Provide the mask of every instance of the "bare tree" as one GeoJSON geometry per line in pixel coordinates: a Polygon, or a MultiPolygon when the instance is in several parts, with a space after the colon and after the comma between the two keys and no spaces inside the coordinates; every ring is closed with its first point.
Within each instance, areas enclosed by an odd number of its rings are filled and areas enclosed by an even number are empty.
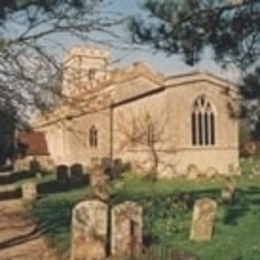
{"type": "Polygon", "coordinates": [[[166,131],[169,122],[167,113],[161,113],[161,118],[155,118],[150,112],[146,111],[141,112],[139,111],[138,115],[133,115],[127,119],[122,115],[120,115],[119,124],[117,129],[122,136],[121,149],[130,149],[134,153],[140,151],[147,155],[146,161],[138,162],[136,160],[136,167],[141,169],[141,171],[146,172],[148,177],[154,182],[158,177],[159,173],[162,168],[171,168],[172,171],[174,171],[174,165],[161,159],[164,157],[159,154],[163,153],[167,153],[169,155],[175,154],[177,150],[175,146],[169,142],[166,131]]]}
{"type": "MultiPolygon", "coordinates": [[[[10,120],[1,125],[3,129],[5,126],[10,136],[4,136],[0,133],[1,137],[12,141],[14,137],[14,128],[21,127],[30,128],[31,119],[38,112],[48,112],[63,100],[67,98],[62,91],[62,81],[64,69],[64,62],[61,57],[69,46],[78,43],[91,43],[102,44],[100,34],[106,39],[106,44],[111,45],[120,38],[116,33],[114,28],[122,24],[124,20],[122,15],[112,11],[113,1],[109,0],[3,0],[0,4],[0,114],[11,114],[10,120]],[[8,130],[11,123],[12,131],[8,130]]],[[[75,104],[78,100],[71,100],[70,105],[76,110],[75,104]]],[[[5,145],[0,144],[0,151],[4,151],[8,150],[5,145]]]]}
{"type": "Polygon", "coordinates": [[[36,109],[43,110],[47,110],[51,108],[55,102],[60,98],[61,92],[62,63],[60,59],[60,53],[65,50],[69,41],[93,42],[95,39],[93,35],[98,34],[105,34],[112,39],[118,39],[119,36],[111,28],[122,23],[123,19],[120,14],[109,11],[109,6],[113,2],[106,0],[53,0],[49,1],[45,0],[12,0],[10,1],[1,1],[0,8],[0,106],[7,110],[12,107],[16,113],[16,118],[20,121],[27,122],[36,109]]]}

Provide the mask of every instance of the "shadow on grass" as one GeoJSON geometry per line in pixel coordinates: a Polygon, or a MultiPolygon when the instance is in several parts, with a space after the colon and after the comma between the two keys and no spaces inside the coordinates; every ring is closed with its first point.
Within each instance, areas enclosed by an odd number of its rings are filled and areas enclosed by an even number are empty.
{"type": "Polygon", "coordinates": [[[69,191],[80,188],[85,187],[89,184],[89,180],[88,176],[84,175],[86,176],[82,176],[81,180],[74,182],[69,179],[68,180],[67,182],[61,183],[60,183],[55,180],[51,180],[46,182],[40,183],[37,186],[38,193],[41,195],[44,195],[57,193],[69,191]]]}
{"type": "Polygon", "coordinates": [[[5,241],[1,241],[0,244],[0,250],[3,249],[5,249],[11,247],[15,247],[15,246],[23,244],[29,241],[31,241],[38,238],[41,234],[39,233],[37,229],[33,228],[35,229],[33,229],[27,233],[17,236],[16,236],[5,241]]]}
{"type": "Polygon", "coordinates": [[[17,172],[14,172],[0,173],[0,185],[11,184],[15,182],[21,181],[27,179],[36,177],[35,176],[35,174],[29,171],[21,171],[17,172]]]}
{"type": "Polygon", "coordinates": [[[0,201],[5,200],[7,200],[20,199],[22,196],[21,188],[14,188],[16,189],[1,191],[0,194],[0,201]]]}
{"type": "Polygon", "coordinates": [[[225,214],[223,219],[223,223],[226,225],[237,225],[239,219],[241,218],[247,213],[248,209],[247,207],[244,207],[240,205],[227,205],[225,208],[225,214]]]}
{"type": "Polygon", "coordinates": [[[112,204],[120,203],[121,202],[127,200],[133,200],[140,203],[145,202],[143,203],[148,202],[152,200],[155,201],[156,204],[161,205],[159,204],[165,205],[165,203],[173,201],[180,205],[184,205],[188,209],[192,209],[195,201],[198,199],[206,197],[211,198],[215,200],[219,200],[220,194],[220,190],[216,188],[211,188],[213,189],[198,190],[183,192],[185,191],[179,192],[181,191],[174,191],[162,194],[161,193],[151,192],[149,194],[145,194],[139,193],[138,192],[134,193],[124,190],[120,191],[115,194],[112,195],[112,204]]]}
{"type": "Polygon", "coordinates": [[[175,191],[163,194],[157,194],[156,192],[148,194],[134,194],[128,191],[123,190],[114,195],[112,199],[114,204],[119,203],[125,200],[133,200],[141,204],[150,215],[156,218],[166,218],[171,216],[173,218],[182,212],[192,212],[194,204],[198,199],[208,197],[218,202],[219,207],[223,207],[224,213],[222,220],[224,225],[237,225],[238,221],[246,215],[253,208],[255,212],[260,213],[260,187],[255,186],[251,186],[245,189],[241,189],[237,188],[235,192],[235,196],[233,201],[229,203],[225,203],[221,201],[221,188],[215,188],[198,190],[194,190],[183,192],[175,191]]]}
{"type": "Polygon", "coordinates": [[[20,181],[31,178],[35,178],[35,173],[30,171],[16,171],[18,172],[14,172],[10,175],[9,179],[11,183],[17,182],[20,181]]]}
{"type": "MultiPolygon", "coordinates": [[[[82,200],[82,196],[78,194],[77,195],[67,196],[66,194],[62,194],[57,196],[46,196],[41,199],[34,202],[31,208],[31,213],[35,220],[40,233],[45,235],[51,243],[53,243],[59,252],[62,254],[66,252],[70,246],[70,236],[71,216],[73,207],[81,200],[82,200]]],[[[56,186],[52,186],[53,189],[56,186]]]]}

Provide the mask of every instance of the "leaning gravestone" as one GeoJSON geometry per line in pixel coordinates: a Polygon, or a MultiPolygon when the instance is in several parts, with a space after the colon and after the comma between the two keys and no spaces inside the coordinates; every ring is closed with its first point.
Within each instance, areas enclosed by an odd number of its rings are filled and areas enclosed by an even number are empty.
{"type": "Polygon", "coordinates": [[[233,198],[234,200],[235,192],[235,181],[233,180],[229,177],[227,177],[225,181],[224,185],[221,191],[221,198],[223,202],[228,202],[228,203],[232,202],[233,198]]]}
{"type": "Polygon", "coordinates": [[[187,169],[187,179],[189,180],[193,180],[197,179],[199,175],[199,171],[196,165],[189,165],[187,169]]]}
{"type": "Polygon", "coordinates": [[[133,256],[137,255],[141,253],[142,245],[142,225],[143,227],[142,218],[142,207],[133,202],[127,201],[114,207],[111,212],[111,254],[115,256],[133,256]]]}
{"type": "Polygon", "coordinates": [[[37,199],[37,187],[36,183],[32,182],[26,182],[22,184],[22,198],[26,200],[33,200],[37,199]]]}
{"type": "Polygon", "coordinates": [[[96,167],[92,169],[92,171],[90,175],[90,186],[92,187],[93,193],[94,196],[102,200],[106,200],[108,199],[110,190],[108,182],[109,178],[108,175],[105,174],[104,171],[103,167],[99,166],[96,166],[96,167]]]}
{"type": "Polygon", "coordinates": [[[190,235],[190,239],[196,241],[206,241],[211,240],[212,235],[213,233],[214,221],[216,213],[217,205],[217,203],[213,200],[208,198],[204,198],[197,201],[196,201],[193,212],[191,228],[190,235]]]}
{"type": "Polygon", "coordinates": [[[107,236],[108,210],[107,205],[100,201],[96,200],[92,200],[88,201],[83,201],[76,205],[73,210],[72,217],[72,233],[71,260],[104,260],[106,256],[107,236]]]}
{"type": "Polygon", "coordinates": [[[58,183],[62,185],[67,184],[68,184],[69,180],[69,170],[68,166],[64,165],[59,165],[58,167],[57,165],[56,174],[56,179],[58,183]]]}

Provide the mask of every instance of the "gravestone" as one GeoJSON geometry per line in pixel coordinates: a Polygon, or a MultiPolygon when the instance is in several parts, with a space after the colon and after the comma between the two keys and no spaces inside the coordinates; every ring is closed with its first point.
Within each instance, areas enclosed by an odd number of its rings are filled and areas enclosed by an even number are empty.
{"type": "Polygon", "coordinates": [[[187,169],[187,179],[189,180],[193,180],[197,179],[199,175],[199,171],[196,165],[189,165],[187,169]]]}
{"type": "Polygon", "coordinates": [[[77,184],[79,184],[83,182],[84,178],[84,174],[83,167],[82,165],[77,163],[78,164],[73,164],[70,168],[70,178],[72,182],[72,183],[77,184]]]}
{"type": "Polygon", "coordinates": [[[22,184],[22,198],[26,200],[33,200],[37,199],[37,186],[35,182],[26,182],[22,184]]]}
{"type": "Polygon", "coordinates": [[[217,207],[217,203],[213,200],[208,198],[204,198],[197,201],[196,202],[194,206],[192,220],[190,235],[190,239],[196,241],[210,241],[213,233],[214,221],[216,213],[217,207]]]}
{"type": "Polygon", "coordinates": [[[104,171],[103,167],[99,166],[96,166],[96,167],[92,169],[92,171],[90,175],[90,186],[92,187],[93,195],[99,199],[103,200],[107,200],[109,198],[109,194],[110,190],[108,182],[109,180],[109,176],[104,173],[104,171]]]}
{"type": "Polygon", "coordinates": [[[223,187],[221,191],[221,198],[223,202],[232,202],[233,198],[234,200],[235,188],[235,182],[229,177],[227,177],[223,187]]]}
{"type": "Polygon", "coordinates": [[[108,211],[107,205],[100,201],[96,200],[90,200],[88,201],[83,201],[77,204],[74,208],[72,214],[72,227],[71,256],[71,260],[103,260],[106,258],[107,238],[108,211]]]}
{"type": "Polygon", "coordinates": [[[133,202],[127,201],[123,203],[118,205],[117,205],[112,209],[111,214],[111,254],[115,256],[135,256],[141,253],[142,247],[142,228],[143,224],[142,217],[142,207],[133,202]]]}
{"type": "Polygon", "coordinates": [[[206,177],[210,179],[215,177],[217,174],[217,170],[215,169],[216,168],[211,167],[207,168],[205,173],[206,177]]]}
{"type": "Polygon", "coordinates": [[[57,165],[56,172],[56,179],[58,183],[62,185],[67,184],[68,184],[69,180],[69,170],[68,166],[64,165],[59,165],[58,167],[57,165]]]}

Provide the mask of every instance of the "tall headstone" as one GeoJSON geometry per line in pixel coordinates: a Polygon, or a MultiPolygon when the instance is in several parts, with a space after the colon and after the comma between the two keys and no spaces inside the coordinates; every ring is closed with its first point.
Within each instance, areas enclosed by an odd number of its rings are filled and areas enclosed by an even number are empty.
{"type": "Polygon", "coordinates": [[[106,256],[107,240],[108,209],[107,205],[100,201],[96,200],[91,200],[87,201],[83,201],[76,205],[73,210],[72,217],[72,231],[71,260],[104,260],[106,256]]]}
{"type": "Polygon", "coordinates": [[[142,246],[142,228],[143,224],[142,215],[142,207],[133,202],[127,201],[123,203],[118,205],[117,205],[112,209],[111,214],[111,254],[115,256],[133,256],[137,255],[141,252],[142,246]]]}
{"type": "Polygon", "coordinates": [[[190,234],[190,240],[197,241],[207,241],[211,240],[213,232],[214,223],[217,207],[217,203],[213,200],[208,198],[204,198],[197,201],[196,202],[194,206],[190,234]]]}
{"type": "Polygon", "coordinates": [[[72,182],[72,183],[79,184],[83,182],[84,178],[84,173],[83,166],[81,164],[75,163],[77,164],[73,164],[70,168],[70,178],[72,182]]]}
{"type": "Polygon", "coordinates": [[[189,165],[187,169],[187,179],[189,180],[193,180],[197,179],[199,175],[199,171],[196,165],[189,165]]]}
{"type": "Polygon", "coordinates": [[[69,180],[69,170],[68,166],[64,165],[59,165],[58,167],[57,165],[56,174],[56,179],[58,183],[62,185],[67,184],[68,184],[69,180]]]}
{"type": "Polygon", "coordinates": [[[33,200],[37,199],[37,186],[35,182],[25,182],[24,184],[23,182],[21,189],[22,187],[22,198],[26,200],[33,200]]]}
{"type": "Polygon", "coordinates": [[[92,171],[90,175],[90,184],[92,188],[93,192],[93,195],[102,200],[107,200],[109,196],[109,192],[110,190],[108,182],[109,181],[109,177],[108,175],[104,173],[104,171],[103,167],[99,166],[96,166],[96,167],[92,169],[92,171]]]}
{"type": "Polygon", "coordinates": [[[221,198],[223,202],[227,202],[228,203],[232,202],[233,198],[234,200],[235,192],[235,181],[231,179],[233,178],[227,177],[224,184],[222,189],[221,192],[221,198]]]}

